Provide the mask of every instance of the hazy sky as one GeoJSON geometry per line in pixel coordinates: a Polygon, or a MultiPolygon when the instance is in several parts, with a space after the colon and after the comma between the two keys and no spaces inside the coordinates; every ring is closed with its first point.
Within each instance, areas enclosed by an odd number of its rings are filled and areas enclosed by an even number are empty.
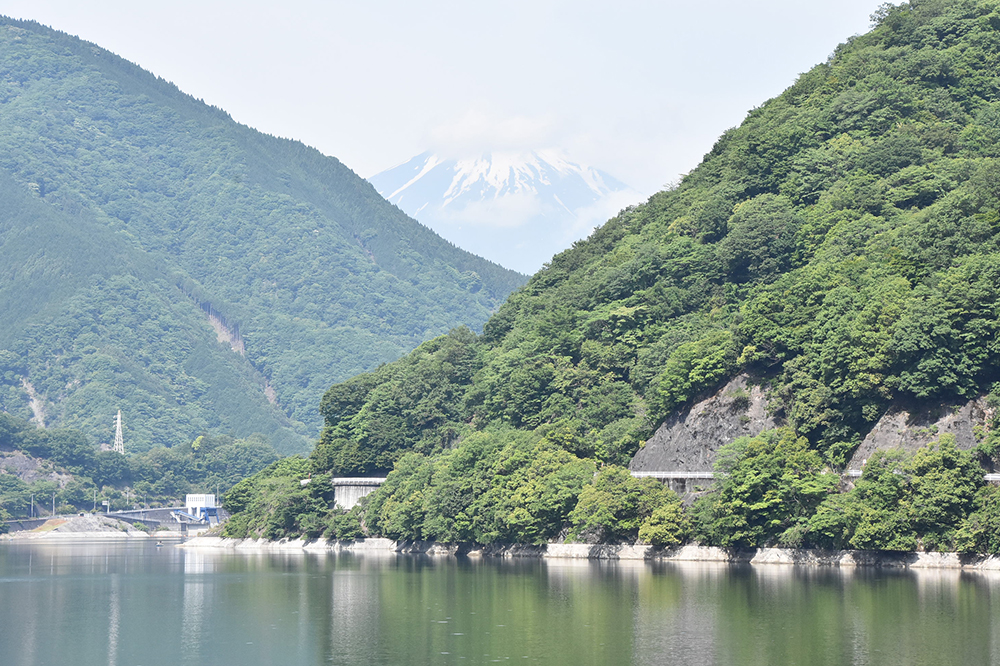
{"type": "Polygon", "coordinates": [[[177,84],[182,90],[228,111],[237,120],[271,134],[295,138],[335,156],[362,176],[370,176],[428,149],[468,152],[505,148],[558,148],[571,158],[605,170],[647,195],[695,167],[722,131],[741,122],[748,110],[781,92],[800,73],[826,59],[838,43],[866,29],[879,0],[639,1],[411,1],[224,0],[0,0],[0,14],[34,20],[92,41],[177,84]]]}

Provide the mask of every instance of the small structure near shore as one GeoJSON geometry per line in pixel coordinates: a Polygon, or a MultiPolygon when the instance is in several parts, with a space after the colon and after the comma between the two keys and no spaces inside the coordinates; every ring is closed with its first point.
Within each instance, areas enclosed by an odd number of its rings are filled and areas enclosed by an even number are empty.
{"type": "Polygon", "coordinates": [[[189,522],[205,523],[211,525],[219,524],[219,516],[215,494],[187,494],[185,501],[185,510],[173,510],[172,516],[179,523],[189,522]]]}
{"type": "Polygon", "coordinates": [[[350,510],[359,502],[361,498],[375,491],[387,479],[384,477],[332,477],[332,483],[334,490],[335,504],[346,510],[350,510]]]}

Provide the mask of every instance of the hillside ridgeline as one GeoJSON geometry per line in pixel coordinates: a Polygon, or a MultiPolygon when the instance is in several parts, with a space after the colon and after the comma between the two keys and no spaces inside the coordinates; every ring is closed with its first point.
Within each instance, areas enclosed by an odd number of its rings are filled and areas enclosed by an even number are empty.
{"type": "Polygon", "coordinates": [[[314,408],[328,385],[402,356],[423,341],[462,323],[477,329],[524,277],[452,246],[395,208],[340,162],[298,142],[267,136],[234,122],[226,113],[180,92],[176,87],[96,46],[39,25],[0,17],[0,276],[0,376],[0,409],[52,425],[79,427],[98,440],[108,440],[112,415],[121,408],[130,427],[133,451],[189,440],[201,432],[264,433],[282,452],[301,451],[321,421],[314,408]]]}

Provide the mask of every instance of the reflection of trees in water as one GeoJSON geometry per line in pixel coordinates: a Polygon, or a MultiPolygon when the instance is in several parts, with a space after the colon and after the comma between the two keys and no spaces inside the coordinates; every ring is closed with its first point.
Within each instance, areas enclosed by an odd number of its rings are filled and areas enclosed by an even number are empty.
{"type": "Polygon", "coordinates": [[[206,574],[211,574],[214,570],[214,560],[197,551],[184,551],[183,567],[184,577],[180,643],[182,664],[202,664],[202,652],[201,647],[204,637],[206,587],[210,588],[211,584],[205,578],[206,574]]]}
{"type": "Polygon", "coordinates": [[[400,558],[378,578],[381,599],[381,623],[384,649],[388,655],[423,655],[430,663],[448,653],[454,661],[461,655],[472,661],[487,662],[495,659],[517,661],[527,658],[533,662],[549,664],[633,663],[632,631],[635,608],[635,584],[589,573],[586,563],[576,572],[576,563],[548,563],[535,559],[522,560],[425,558],[400,558]]]}
{"type": "Polygon", "coordinates": [[[462,655],[467,663],[523,658],[552,665],[606,663],[768,666],[794,663],[841,664],[1000,663],[1000,620],[993,619],[992,601],[1000,592],[1000,573],[698,563],[559,561],[281,553],[227,553],[100,544],[1,548],[0,663],[21,666],[62,663],[101,664],[313,664],[329,662],[348,664],[457,663],[462,655]]]}

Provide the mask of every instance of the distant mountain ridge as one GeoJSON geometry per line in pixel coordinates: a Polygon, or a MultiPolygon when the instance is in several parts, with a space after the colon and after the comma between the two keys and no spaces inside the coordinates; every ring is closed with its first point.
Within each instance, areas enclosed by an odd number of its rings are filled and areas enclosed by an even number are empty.
{"type": "Polygon", "coordinates": [[[33,386],[50,425],[76,427],[104,440],[112,414],[121,407],[137,449],[195,437],[202,431],[219,430],[241,436],[264,431],[281,451],[303,450],[319,425],[317,403],[328,383],[397,358],[425,340],[462,324],[476,329],[525,277],[455,247],[399,211],[342,163],[298,142],[268,136],[233,121],[226,113],[184,94],[173,85],[92,44],[33,23],[0,17],[0,191],[0,409],[30,417],[23,379],[33,386]],[[238,340],[242,354],[218,339],[213,323],[238,340]]]}
{"type": "Polygon", "coordinates": [[[606,172],[570,161],[556,150],[487,152],[474,157],[450,158],[434,152],[425,152],[398,166],[372,176],[369,180],[386,199],[458,245],[516,270],[531,273],[627,203],[634,203],[639,195],[606,172]]]}

